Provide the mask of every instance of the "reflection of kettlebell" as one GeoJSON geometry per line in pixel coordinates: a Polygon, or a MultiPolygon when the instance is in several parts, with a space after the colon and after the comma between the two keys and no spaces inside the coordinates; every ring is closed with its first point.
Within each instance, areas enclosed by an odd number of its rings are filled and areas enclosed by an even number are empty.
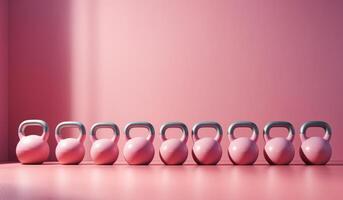
{"type": "Polygon", "coordinates": [[[49,135],[48,128],[48,124],[45,122],[41,120],[24,120],[20,125],[18,129],[18,135],[20,140],[19,141],[16,147],[16,151],[17,157],[20,162],[24,164],[40,164],[47,160],[49,155],[49,146],[47,142],[49,135]],[[29,126],[40,126],[44,129],[42,135],[31,135],[25,136],[25,129],[29,126]]]}
{"type": "Polygon", "coordinates": [[[161,138],[163,142],[160,148],[160,157],[164,164],[169,165],[180,165],[184,163],[187,158],[188,154],[188,149],[186,144],[188,139],[188,130],[186,125],[180,122],[170,122],[163,125],[160,130],[161,138]],[[169,128],[177,128],[182,130],[183,134],[182,138],[180,139],[173,138],[171,139],[167,139],[166,134],[166,130],[169,128]]]}
{"type": "Polygon", "coordinates": [[[62,164],[78,164],[83,160],[85,153],[84,143],[86,136],[86,132],[85,128],[83,124],[79,122],[69,121],[65,121],[67,122],[62,122],[58,124],[55,130],[55,136],[56,140],[58,143],[55,152],[58,161],[62,164]],[[70,128],[72,127],[76,127],[80,130],[80,134],[78,138],[69,138],[63,139],[59,136],[61,135],[61,130],[66,127],[70,128]]]}
{"type": "Polygon", "coordinates": [[[331,138],[331,128],[328,123],[321,121],[310,121],[303,124],[300,131],[300,138],[302,143],[300,149],[300,155],[302,159],[306,164],[323,165],[327,163],[330,160],[332,152],[331,146],[329,142],[331,138]],[[308,138],[306,134],[307,129],[311,127],[317,127],[325,129],[325,133],[324,137],[312,137],[308,138]]]}
{"type": "Polygon", "coordinates": [[[91,129],[90,133],[92,144],[90,152],[91,157],[96,164],[112,164],[117,160],[119,152],[117,144],[119,139],[119,129],[117,125],[113,123],[109,122],[101,122],[93,125],[91,129]],[[96,135],[96,132],[102,128],[111,128],[114,133],[113,137],[109,139],[109,138],[98,139],[96,135]]]}
{"type": "Polygon", "coordinates": [[[124,157],[128,164],[133,165],[148,165],[152,160],[154,156],[154,150],[153,143],[155,132],[153,127],[151,123],[145,122],[133,122],[128,124],[125,128],[125,134],[128,141],[126,143],[124,147],[123,152],[124,157]],[[150,133],[148,137],[137,137],[131,138],[130,134],[130,130],[133,128],[144,128],[148,129],[150,133]]]}
{"type": "Polygon", "coordinates": [[[228,134],[230,143],[228,150],[229,157],[231,161],[235,164],[242,165],[249,165],[253,164],[256,160],[258,156],[259,150],[257,144],[256,144],[258,137],[259,132],[257,126],[253,122],[245,121],[239,121],[231,124],[228,130],[228,134]],[[253,132],[251,138],[245,137],[236,138],[234,135],[234,132],[236,128],[242,128],[240,127],[245,127],[250,128],[253,132]]]}
{"type": "Polygon", "coordinates": [[[193,158],[197,164],[202,165],[214,165],[218,163],[221,158],[222,154],[222,150],[220,144],[222,137],[222,129],[220,125],[218,123],[214,122],[201,122],[193,126],[192,132],[192,136],[194,143],[192,151],[192,154],[193,158]],[[216,138],[208,137],[199,138],[198,134],[198,130],[202,128],[214,128],[218,134],[214,137],[216,138]]]}
{"type": "Polygon", "coordinates": [[[267,124],[264,129],[264,137],[266,144],[264,150],[264,154],[265,158],[269,164],[283,165],[287,165],[288,164],[293,160],[295,152],[292,142],[294,138],[294,133],[295,133],[293,125],[291,123],[283,121],[275,121],[267,124]],[[280,127],[289,129],[288,130],[288,134],[287,138],[281,137],[270,138],[270,130],[275,127],[280,127]]]}

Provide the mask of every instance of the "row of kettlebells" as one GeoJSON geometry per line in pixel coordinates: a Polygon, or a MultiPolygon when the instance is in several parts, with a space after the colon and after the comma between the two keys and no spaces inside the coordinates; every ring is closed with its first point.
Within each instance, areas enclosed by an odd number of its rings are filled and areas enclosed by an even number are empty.
{"type": "MultiPolygon", "coordinates": [[[[47,160],[49,155],[49,146],[47,142],[49,135],[48,127],[47,123],[41,120],[26,120],[20,124],[18,131],[20,140],[16,148],[16,152],[19,162],[26,164],[40,164],[47,160]],[[25,136],[25,128],[29,126],[40,126],[44,129],[42,135],[33,135],[25,136]]],[[[328,123],[321,121],[310,121],[303,124],[300,131],[301,146],[299,152],[302,159],[306,164],[325,164],[330,160],[332,152],[329,142],[331,137],[331,129],[328,123]],[[311,127],[319,127],[324,129],[325,133],[324,137],[307,137],[306,132],[311,127]]],[[[264,128],[263,133],[265,142],[264,153],[265,158],[269,164],[285,165],[290,163],[294,159],[295,151],[292,142],[295,135],[295,130],[291,123],[283,121],[274,121],[267,124],[264,128]],[[271,138],[270,134],[270,130],[276,127],[282,127],[288,129],[288,135],[286,138],[280,137],[271,138]]],[[[233,164],[246,165],[253,164],[257,159],[259,152],[257,142],[259,131],[255,123],[248,121],[239,121],[231,124],[228,130],[228,135],[230,143],[228,150],[229,157],[233,164]],[[253,131],[251,137],[242,137],[236,138],[234,134],[235,130],[243,127],[249,128],[253,131]]],[[[126,125],[125,129],[125,133],[127,140],[123,150],[124,157],[128,164],[139,165],[146,165],[150,163],[154,156],[154,150],[153,143],[155,132],[153,125],[147,122],[133,122],[126,125]],[[150,134],[146,137],[130,137],[130,131],[134,128],[145,128],[149,130],[150,134]]],[[[196,163],[200,165],[214,165],[218,163],[222,156],[222,149],[220,144],[223,133],[221,126],[215,122],[201,122],[194,125],[192,131],[192,135],[194,143],[192,150],[192,155],[196,163]],[[216,137],[206,137],[200,138],[198,134],[200,128],[214,128],[216,131],[216,137]]],[[[64,164],[78,164],[84,159],[85,151],[84,142],[86,138],[86,131],[84,126],[81,122],[67,121],[58,124],[55,130],[55,137],[58,143],[55,152],[59,163],[64,164]],[[78,138],[61,139],[61,130],[67,127],[77,127],[81,133],[78,138]]],[[[160,135],[163,142],[160,147],[159,154],[162,161],[168,165],[180,165],[184,163],[188,155],[188,149],[186,144],[188,139],[188,128],[184,123],[178,122],[170,122],[161,126],[160,135]],[[184,133],[180,139],[167,139],[165,131],[170,128],[178,128],[184,133]]],[[[117,159],[119,152],[117,144],[119,139],[119,129],[116,124],[109,122],[101,122],[93,125],[90,131],[90,137],[92,142],[92,146],[90,151],[91,157],[96,164],[113,164],[117,159]],[[112,129],[114,134],[112,138],[102,139],[98,139],[96,135],[97,131],[102,128],[108,128],[112,129]]]]}

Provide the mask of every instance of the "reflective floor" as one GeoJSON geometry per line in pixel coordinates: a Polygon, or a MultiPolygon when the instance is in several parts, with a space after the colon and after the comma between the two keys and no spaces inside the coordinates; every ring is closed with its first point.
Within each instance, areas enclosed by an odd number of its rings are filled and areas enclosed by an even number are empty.
{"type": "Polygon", "coordinates": [[[63,166],[52,163],[41,165],[24,165],[12,163],[14,164],[0,164],[0,199],[174,199],[282,199],[343,199],[343,165],[311,166],[298,165],[284,166],[271,166],[265,165],[243,166],[224,165],[212,166],[198,166],[194,165],[174,166],[155,165],[141,166],[116,165],[112,166],[98,166],[87,164],[76,166],[63,166]]]}

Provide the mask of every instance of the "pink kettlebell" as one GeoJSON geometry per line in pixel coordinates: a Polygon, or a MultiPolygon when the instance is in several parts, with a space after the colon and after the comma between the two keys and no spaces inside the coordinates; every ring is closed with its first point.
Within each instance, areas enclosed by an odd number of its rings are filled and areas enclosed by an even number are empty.
{"type": "Polygon", "coordinates": [[[49,135],[48,128],[48,124],[45,122],[41,120],[36,120],[32,119],[34,120],[26,120],[21,123],[18,129],[18,135],[20,140],[19,141],[16,147],[16,154],[19,161],[23,164],[40,164],[47,160],[49,155],[49,146],[47,142],[49,135]],[[25,133],[25,129],[29,126],[40,126],[44,129],[42,135],[30,135],[26,136],[25,133]]]}
{"type": "Polygon", "coordinates": [[[188,149],[186,144],[188,139],[188,130],[186,125],[180,122],[171,122],[164,124],[161,128],[160,132],[161,136],[161,140],[164,142],[161,145],[159,153],[160,157],[164,164],[169,165],[182,165],[185,161],[187,159],[188,153],[188,149]],[[181,130],[182,130],[183,135],[180,140],[175,138],[169,139],[167,139],[166,134],[166,130],[170,128],[177,128],[181,130]]]}
{"type": "Polygon", "coordinates": [[[153,127],[151,123],[145,122],[133,122],[128,124],[125,128],[125,134],[128,141],[126,143],[124,147],[123,152],[124,157],[128,164],[133,165],[148,165],[152,160],[154,156],[155,151],[153,145],[153,143],[155,132],[153,127]],[[130,130],[133,128],[144,128],[148,129],[150,133],[149,136],[145,137],[137,137],[131,138],[130,134],[130,130]]]}
{"type": "Polygon", "coordinates": [[[325,122],[321,121],[310,121],[303,124],[300,131],[300,138],[302,143],[300,149],[300,155],[302,159],[306,164],[317,165],[324,165],[330,160],[332,152],[331,146],[329,142],[331,138],[331,128],[329,124],[325,122]],[[324,137],[312,137],[308,138],[306,134],[307,129],[311,127],[317,127],[325,129],[325,133],[324,137]]]}
{"type": "Polygon", "coordinates": [[[240,121],[232,123],[228,129],[228,134],[230,145],[229,143],[228,153],[229,157],[233,164],[242,165],[252,165],[257,159],[259,152],[259,151],[258,147],[256,143],[258,138],[258,134],[259,134],[258,128],[255,123],[248,121],[240,121]],[[234,132],[236,128],[250,128],[253,132],[251,137],[250,138],[246,137],[242,137],[238,138],[235,137],[234,132]]]}
{"type": "Polygon", "coordinates": [[[90,132],[91,140],[92,144],[90,152],[91,157],[94,162],[95,163],[101,165],[106,165],[104,164],[110,165],[114,163],[117,159],[118,158],[119,150],[117,145],[119,138],[119,129],[117,125],[113,123],[109,122],[101,122],[93,125],[90,132]],[[114,133],[113,137],[109,139],[110,138],[99,139],[97,138],[96,133],[100,128],[110,128],[114,133]]]}
{"type": "Polygon", "coordinates": [[[265,158],[269,164],[274,165],[287,165],[293,160],[295,153],[294,147],[292,143],[294,138],[294,133],[295,133],[293,125],[291,123],[283,121],[275,121],[267,124],[264,129],[264,139],[266,143],[265,147],[264,148],[264,154],[265,158]],[[288,132],[288,134],[287,138],[281,137],[270,138],[270,130],[275,127],[287,128],[288,132]]]}
{"type": "Polygon", "coordinates": [[[193,126],[192,132],[192,136],[194,143],[192,150],[192,155],[195,162],[199,165],[215,165],[220,161],[222,154],[222,149],[220,144],[222,137],[222,129],[220,125],[218,123],[214,122],[201,122],[193,126]],[[199,138],[198,134],[198,130],[202,128],[213,128],[215,129],[217,133],[215,137],[216,138],[208,137],[199,138]]]}
{"type": "Polygon", "coordinates": [[[73,121],[66,121],[59,124],[58,124],[55,130],[55,137],[58,144],[57,145],[55,153],[58,160],[60,164],[78,164],[83,160],[85,153],[84,142],[86,138],[86,131],[84,126],[82,123],[73,121]],[[76,127],[80,130],[80,134],[78,138],[68,138],[62,139],[61,136],[61,132],[63,128],[68,128],[76,127]]]}

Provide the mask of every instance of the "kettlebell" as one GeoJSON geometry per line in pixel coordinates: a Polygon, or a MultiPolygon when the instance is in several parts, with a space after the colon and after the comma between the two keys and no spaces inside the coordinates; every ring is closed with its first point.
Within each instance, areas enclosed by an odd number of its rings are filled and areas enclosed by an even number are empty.
{"type": "Polygon", "coordinates": [[[188,130],[186,125],[180,122],[170,122],[165,124],[161,126],[160,133],[161,139],[163,142],[161,145],[159,152],[160,157],[164,164],[169,165],[182,165],[185,161],[187,159],[188,153],[188,149],[186,144],[188,139],[188,130]],[[167,139],[166,134],[166,130],[170,128],[177,128],[181,130],[182,130],[183,136],[179,139],[174,138],[170,139],[167,139]]]}
{"type": "Polygon", "coordinates": [[[124,157],[128,164],[133,165],[148,165],[152,160],[154,156],[155,150],[154,152],[153,142],[155,134],[155,132],[153,126],[148,122],[131,122],[125,127],[125,131],[126,139],[128,140],[124,146],[123,153],[124,157]],[[144,128],[149,130],[150,134],[146,137],[137,137],[131,138],[130,134],[130,130],[134,128],[144,128]]]}
{"type": "Polygon", "coordinates": [[[305,163],[311,165],[323,165],[327,163],[330,159],[332,154],[332,151],[331,146],[329,142],[331,138],[331,132],[332,134],[331,128],[329,124],[323,121],[310,121],[303,124],[300,131],[300,138],[302,143],[300,149],[300,156],[305,163]],[[324,137],[307,137],[306,132],[309,127],[317,127],[325,129],[325,133],[324,137]]]}
{"type": "Polygon", "coordinates": [[[59,124],[58,124],[55,130],[55,137],[58,144],[57,145],[55,152],[57,159],[60,164],[78,164],[83,160],[85,153],[84,142],[86,138],[86,131],[84,126],[82,123],[74,121],[66,121],[59,124]],[[76,127],[80,130],[80,134],[78,138],[68,138],[62,139],[61,136],[61,132],[63,128],[73,128],[71,127],[76,127]]]}
{"type": "Polygon", "coordinates": [[[41,164],[48,159],[49,153],[49,146],[47,142],[49,137],[49,132],[48,125],[45,121],[34,119],[30,120],[26,120],[21,123],[18,129],[18,135],[20,140],[19,141],[16,147],[16,154],[19,161],[23,164],[41,164]],[[30,135],[26,136],[25,133],[25,129],[29,126],[38,126],[42,127],[43,131],[42,135],[30,135]]]}
{"type": "Polygon", "coordinates": [[[194,144],[192,150],[192,155],[195,162],[199,165],[215,165],[220,161],[222,154],[222,149],[220,144],[222,137],[222,129],[220,125],[218,123],[214,122],[201,122],[199,123],[194,125],[194,126],[192,130],[192,136],[194,144]],[[217,133],[215,137],[216,138],[208,137],[199,138],[198,134],[198,130],[202,128],[214,128],[217,133]]]}
{"type": "Polygon", "coordinates": [[[292,143],[293,141],[295,132],[292,124],[288,122],[284,121],[275,121],[268,123],[264,128],[264,139],[266,143],[265,147],[264,148],[264,156],[267,162],[272,165],[287,165],[293,160],[295,153],[294,147],[292,143]],[[288,132],[288,134],[287,138],[281,137],[270,138],[270,130],[276,127],[287,128],[288,132]]]}
{"type": "Polygon", "coordinates": [[[242,165],[252,165],[257,159],[259,152],[259,151],[258,147],[256,143],[258,139],[259,130],[255,123],[248,121],[239,121],[231,124],[228,129],[228,134],[230,145],[229,143],[228,152],[229,157],[233,164],[242,165]],[[236,138],[234,134],[235,129],[239,128],[243,128],[244,127],[249,128],[252,130],[252,134],[250,138],[246,137],[244,137],[236,138]]]}
{"type": "Polygon", "coordinates": [[[119,138],[119,129],[117,125],[113,123],[109,122],[101,122],[94,124],[91,128],[90,132],[91,140],[92,144],[90,152],[91,157],[95,164],[102,165],[110,165],[114,163],[117,159],[118,158],[119,150],[117,145],[119,138]],[[110,128],[113,132],[114,134],[112,138],[108,138],[98,139],[96,135],[96,132],[102,128],[110,128]]]}

